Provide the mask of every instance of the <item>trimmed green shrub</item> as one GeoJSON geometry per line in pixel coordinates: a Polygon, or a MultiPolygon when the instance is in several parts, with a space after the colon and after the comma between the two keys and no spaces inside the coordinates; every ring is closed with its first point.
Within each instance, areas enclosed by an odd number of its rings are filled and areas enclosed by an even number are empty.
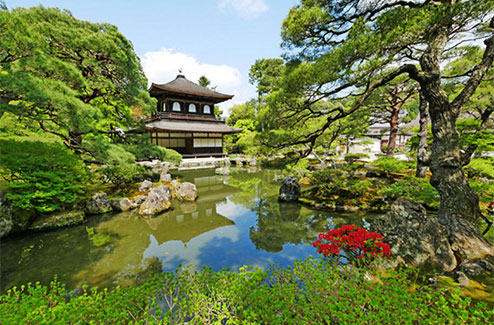
{"type": "Polygon", "coordinates": [[[438,207],[440,198],[438,193],[435,188],[431,185],[427,179],[412,177],[408,177],[380,190],[378,194],[386,196],[389,200],[396,200],[398,197],[403,196],[413,200],[419,201],[431,207],[438,207]]]}
{"type": "Polygon", "coordinates": [[[494,159],[493,157],[485,159],[481,158],[477,158],[471,159],[470,163],[465,167],[469,178],[480,177],[486,177],[490,179],[494,179],[494,159]]]}
{"type": "Polygon", "coordinates": [[[0,145],[1,158],[0,163],[0,175],[8,181],[8,191],[5,196],[11,201],[14,208],[25,210],[34,210],[42,213],[54,211],[73,204],[83,192],[83,185],[87,178],[87,173],[85,165],[79,157],[71,152],[61,144],[36,141],[1,140],[0,145]]]}
{"type": "Polygon", "coordinates": [[[185,271],[172,273],[163,273],[142,285],[123,289],[103,290],[89,289],[84,285],[80,294],[69,294],[61,284],[54,280],[49,288],[36,284],[10,290],[8,294],[0,296],[0,324],[82,323],[97,324],[130,323],[173,324],[277,324],[404,324],[426,323],[439,324],[451,323],[466,324],[484,324],[493,320],[494,312],[485,302],[474,302],[469,298],[463,298],[456,292],[451,293],[415,283],[407,277],[407,272],[400,272],[381,277],[375,281],[364,280],[365,270],[349,268],[341,269],[321,259],[308,258],[285,268],[271,267],[268,271],[254,270],[249,267],[241,267],[238,273],[225,270],[214,272],[207,267],[200,272],[185,271]]]}
{"type": "Polygon", "coordinates": [[[408,169],[408,164],[393,157],[387,156],[381,156],[372,164],[375,166],[382,169],[383,170],[388,174],[401,171],[408,169]]]}

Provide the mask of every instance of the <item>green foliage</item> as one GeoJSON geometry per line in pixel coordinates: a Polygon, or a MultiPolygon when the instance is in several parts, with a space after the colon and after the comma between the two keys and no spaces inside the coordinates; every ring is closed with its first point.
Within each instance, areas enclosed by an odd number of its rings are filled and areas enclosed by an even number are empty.
{"type": "MultiPolygon", "coordinates": [[[[480,153],[485,152],[494,151],[494,135],[490,129],[481,130],[481,120],[474,118],[470,118],[468,119],[461,119],[457,120],[457,127],[460,134],[460,146],[464,147],[472,145],[476,145],[477,147],[476,151],[480,153]]],[[[494,99],[492,104],[494,106],[494,99]]],[[[492,90],[494,93],[494,88],[492,90]]]]}
{"type": "Polygon", "coordinates": [[[214,272],[208,267],[199,272],[192,272],[187,269],[180,272],[161,274],[143,285],[130,288],[106,290],[89,289],[84,285],[80,294],[68,294],[63,284],[55,280],[48,288],[37,283],[14,288],[0,298],[0,322],[4,324],[25,323],[78,323],[82,322],[91,324],[109,323],[194,324],[343,324],[347,323],[358,324],[381,323],[386,324],[405,323],[439,323],[478,324],[491,322],[494,312],[485,302],[474,302],[469,298],[462,298],[456,291],[448,292],[416,283],[409,279],[407,272],[400,272],[380,277],[379,281],[364,281],[363,273],[347,269],[341,270],[319,259],[308,258],[285,268],[271,267],[269,272],[244,266],[237,273],[227,270],[214,272]]]}
{"type": "Polygon", "coordinates": [[[158,159],[164,161],[175,163],[181,163],[182,156],[177,152],[175,150],[162,147],[150,142],[149,136],[139,136],[136,138],[131,140],[125,147],[126,150],[133,154],[137,161],[158,159]]]}
{"type": "Polygon", "coordinates": [[[344,156],[344,159],[347,164],[353,164],[359,160],[366,158],[370,158],[369,157],[367,154],[361,153],[349,153],[344,156]]]}
{"type": "Polygon", "coordinates": [[[387,174],[398,172],[406,170],[409,167],[407,163],[399,160],[394,157],[386,156],[380,156],[374,163],[373,161],[373,165],[384,170],[387,174]]]}
{"type": "Polygon", "coordinates": [[[268,59],[258,59],[251,67],[249,73],[249,83],[257,85],[257,89],[259,97],[261,97],[269,93],[275,89],[277,85],[279,77],[284,73],[285,67],[283,59],[277,58],[272,58],[268,59]]]}
{"type": "Polygon", "coordinates": [[[162,153],[161,160],[164,161],[173,163],[178,164],[182,161],[182,155],[174,150],[172,149],[161,147],[159,147],[159,148],[162,153]]]}
{"type": "MultiPolygon", "coordinates": [[[[134,51],[131,43],[113,25],[102,23],[94,23],[78,20],[67,11],[39,6],[28,9],[18,8],[8,11],[0,11],[0,25],[2,29],[0,48],[10,50],[0,52],[0,65],[3,72],[0,76],[0,116],[7,112],[11,113],[27,128],[48,133],[57,137],[85,159],[94,160],[95,156],[102,157],[101,152],[93,154],[90,149],[98,145],[90,143],[104,137],[118,136],[117,128],[125,129],[141,127],[143,118],[149,115],[155,105],[146,88],[146,80],[138,58],[134,51]]],[[[115,162],[99,161],[111,165],[115,162]]],[[[103,156],[110,157],[110,152],[103,156]]]]}
{"type": "Polygon", "coordinates": [[[423,203],[431,207],[438,207],[439,203],[439,195],[435,188],[431,185],[428,180],[423,178],[408,177],[396,182],[389,186],[380,190],[379,194],[383,195],[389,199],[395,201],[399,196],[404,196],[410,199],[418,201],[423,203]]]}
{"type": "Polygon", "coordinates": [[[304,159],[300,159],[295,163],[286,165],[285,169],[287,173],[296,177],[296,178],[300,178],[305,176],[308,172],[309,160],[306,158],[302,158],[304,159]]]}
{"type": "Polygon", "coordinates": [[[477,158],[471,159],[470,163],[465,167],[469,178],[480,177],[486,177],[490,179],[494,179],[494,157],[488,158],[477,158]]]}
{"type": "Polygon", "coordinates": [[[478,194],[480,202],[483,202],[486,206],[493,200],[494,196],[494,182],[487,182],[476,179],[471,179],[469,182],[472,189],[478,194]]]}
{"type": "Polygon", "coordinates": [[[4,140],[0,142],[0,150],[2,157],[0,161],[0,175],[8,181],[8,188],[7,197],[15,208],[26,210],[35,210],[39,212],[51,212],[73,204],[83,192],[83,185],[87,178],[87,172],[85,166],[79,158],[70,152],[62,144],[36,141],[31,142],[27,141],[4,140]]]}

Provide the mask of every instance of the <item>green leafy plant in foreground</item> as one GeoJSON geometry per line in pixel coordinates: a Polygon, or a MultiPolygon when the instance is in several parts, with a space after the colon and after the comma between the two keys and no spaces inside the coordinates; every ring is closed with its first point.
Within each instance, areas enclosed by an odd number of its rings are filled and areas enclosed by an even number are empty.
{"type": "Polygon", "coordinates": [[[200,272],[178,269],[173,273],[162,273],[140,286],[100,290],[83,287],[78,294],[70,293],[56,280],[48,287],[37,284],[10,289],[7,295],[0,296],[0,324],[32,323],[100,323],[104,324],[123,323],[155,323],[224,324],[342,324],[346,323],[359,324],[379,323],[386,324],[408,323],[473,324],[483,324],[493,321],[493,310],[485,303],[479,302],[475,303],[469,298],[462,298],[455,291],[451,294],[426,286],[421,286],[408,279],[408,272],[396,272],[373,281],[363,279],[365,270],[345,267],[336,267],[321,259],[309,258],[284,268],[274,266],[265,271],[242,266],[237,273],[227,270],[215,272],[206,267],[200,272]]]}

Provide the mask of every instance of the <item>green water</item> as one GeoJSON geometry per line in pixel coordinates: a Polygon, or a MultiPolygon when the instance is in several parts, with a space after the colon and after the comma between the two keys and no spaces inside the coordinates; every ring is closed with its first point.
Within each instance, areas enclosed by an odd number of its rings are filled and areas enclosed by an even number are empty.
{"type": "Polygon", "coordinates": [[[1,277],[0,286],[1,294],[13,286],[39,281],[46,285],[56,276],[70,289],[79,287],[85,283],[91,286],[105,287],[124,286],[145,281],[150,274],[174,270],[180,265],[209,266],[216,270],[223,268],[237,269],[245,264],[265,268],[272,264],[287,265],[300,258],[315,254],[315,249],[310,245],[320,231],[341,224],[356,224],[365,227],[366,221],[362,215],[344,215],[332,212],[314,210],[298,204],[278,204],[277,196],[282,176],[280,170],[232,169],[231,176],[215,176],[214,170],[206,170],[171,173],[183,180],[197,184],[199,197],[195,203],[184,203],[174,202],[172,210],[152,219],[145,220],[130,212],[91,217],[87,224],[46,233],[29,234],[4,240],[0,244],[1,277]]]}

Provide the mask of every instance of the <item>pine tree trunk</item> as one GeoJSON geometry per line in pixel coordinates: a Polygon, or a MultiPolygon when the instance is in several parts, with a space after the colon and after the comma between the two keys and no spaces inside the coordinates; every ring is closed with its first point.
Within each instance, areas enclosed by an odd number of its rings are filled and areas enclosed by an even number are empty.
{"type": "Polygon", "coordinates": [[[398,122],[399,108],[397,109],[393,108],[392,113],[390,120],[390,133],[388,141],[388,146],[386,154],[388,156],[392,156],[394,153],[395,148],[396,144],[396,140],[398,132],[398,122]]]}
{"type": "Polygon", "coordinates": [[[456,127],[456,120],[459,114],[459,108],[452,105],[443,91],[441,83],[440,56],[448,40],[449,31],[445,28],[436,31],[431,34],[431,40],[428,47],[420,61],[423,72],[420,82],[421,92],[428,103],[433,141],[431,150],[430,167],[432,173],[431,185],[435,187],[440,196],[439,222],[444,225],[451,246],[457,259],[458,264],[469,258],[481,257],[487,254],[494,255],[494,246],[490,245],[480,233],[477,223],[480,215],[479,200],[477,195],[470,187],[463,171],[463,164],[459,144],[459,137],[456,127]]]}
{"type": "Polygon", "coordinates": [[[420,127],[418,135],[419,141],[417,155],[417,160],[416,177],[421,178],[425,178],[428,168],[426,163],[427,151],[428,120],[429,120],[427,109],[427,102],[422,93],[420,93],[419,114],[419,125],[420,127]]]}

